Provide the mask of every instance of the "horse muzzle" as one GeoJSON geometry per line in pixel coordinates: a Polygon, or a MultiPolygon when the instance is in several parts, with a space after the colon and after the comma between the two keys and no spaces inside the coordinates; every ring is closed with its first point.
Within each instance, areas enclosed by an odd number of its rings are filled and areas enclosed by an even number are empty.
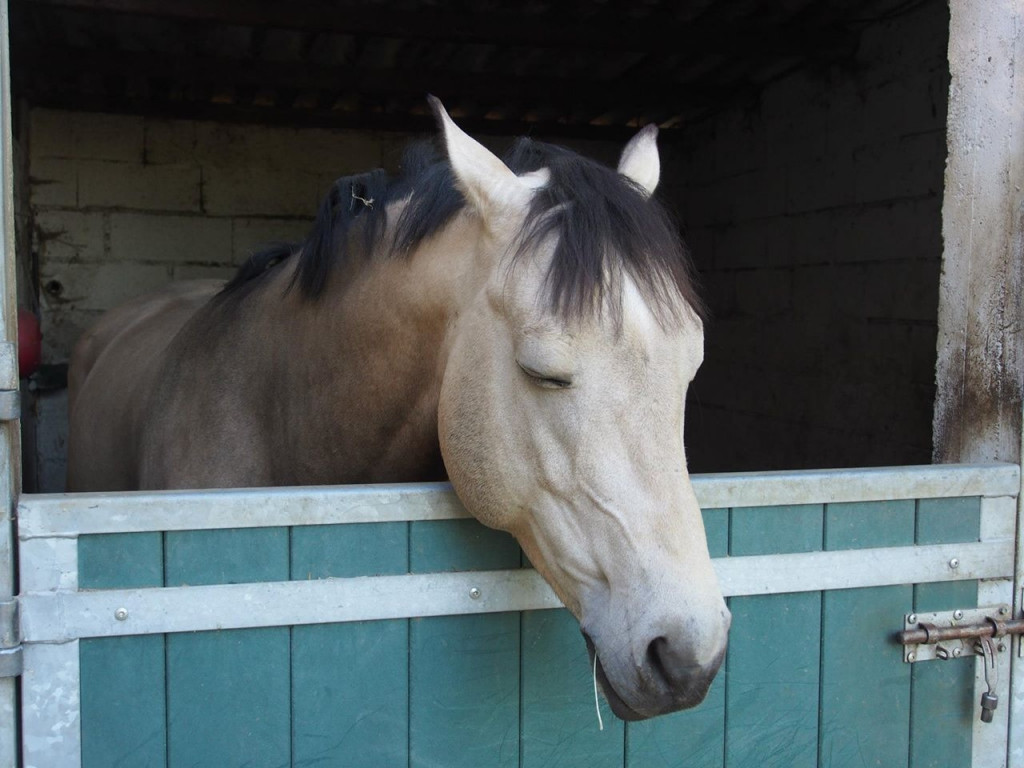
{"type": "Polygon", "coordinates": [[[635,721],[694,707],[703,701],[726,654],[728,628],[731,620],[729,613],[724,610],[720,636],[709,650],[706,646],[699,652],[683,637],[664,633],[640,644],[643,650],[637,653],[614,653],[618,645],[605,643],[595,639],[586,629],[582,630],[597,681],[614,714],[624,721],[635,721]]]}

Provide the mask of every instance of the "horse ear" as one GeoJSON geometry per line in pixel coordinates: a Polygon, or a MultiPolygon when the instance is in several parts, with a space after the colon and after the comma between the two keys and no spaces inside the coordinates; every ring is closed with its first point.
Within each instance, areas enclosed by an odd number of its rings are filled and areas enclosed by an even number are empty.
{"type": "Polygon", "coordinates": [[[532,195],[532,190],[538,186],[535,179],[526,177],[520,178],[495,155],[459,128],[454,122],[436,97],[429,96],[428,100],[442,131],[449,159],[459,188],[466,196],[469,203],[480,213],[486,215],[496,211],[526,204],[532,195]]]}
{"type": "Polygon", "coordinates": [[[642,188],[648,196],[653,194],[657,186],[660,176],[660,161],[656,141],[658,130],[656,124],[652,123],[644,127],[628,142],[621,155],[617,171],[631,180],[642,188]]]}

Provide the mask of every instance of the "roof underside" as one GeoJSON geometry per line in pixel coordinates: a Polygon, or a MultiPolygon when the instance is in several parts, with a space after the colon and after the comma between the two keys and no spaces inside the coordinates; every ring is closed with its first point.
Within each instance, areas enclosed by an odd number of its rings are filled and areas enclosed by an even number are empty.
{"type": "Polygon", "coordinates": [[[800,68],[821,69],[852,60],[864,28],[934,0],[527,0],[397,0],[291,0],[10,0],[12,75],[16,96],[36,106],[295,125],[406,131],[427,130],[433,125],[423,95],[435,92],[465,127],[482,132],[615,139],[645,123],[658,122],[665,135],[738,102],[749,101],[768,83],[800,68]]]}

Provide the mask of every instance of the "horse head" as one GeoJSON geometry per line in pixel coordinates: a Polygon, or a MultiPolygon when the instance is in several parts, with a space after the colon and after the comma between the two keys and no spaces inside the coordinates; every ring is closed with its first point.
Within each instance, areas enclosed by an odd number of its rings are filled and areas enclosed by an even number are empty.
{"type": "Polygon", "coordinates": [[[532,563],[579,622],[606,698],[620,719],[641,719],[699,704],[725,655],[729,617],[708,552],[701,514],[687,471],[682,432],[686,391],[703,358],[703,330],[684,252],[676,231],[652,196],[660,172],[654,129],[643,129],[625,148],[616,173],[566,151],[545,151],[545,164],[523,162],[518,173],[458,128],[435,100],[455,181],[480,225],[472,256],[485,277],[474,282],[448,336],[438,416],[440,444],[451,483],[468,510],[484,524],[513,533],[532,563]]]}

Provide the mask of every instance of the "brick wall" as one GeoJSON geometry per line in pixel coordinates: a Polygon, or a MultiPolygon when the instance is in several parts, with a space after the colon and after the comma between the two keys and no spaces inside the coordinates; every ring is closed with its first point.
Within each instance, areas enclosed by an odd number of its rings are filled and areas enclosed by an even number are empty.
{"type": "Polygon", "coordinates": [[[324,191],[337,176],[378,166],[395,141],[364,134],[235,126],[189,121],[166,121],[129,116],[33,110],[30,117],[29,146],[34,249],[37,255],[46,360],[52,362],[64,361],[81,330],[104,310],[173,279],[229,276],[256,246],[272,241],[301,238],[324,191]]]}
{"type": "MultiPolygon", "coordinates": [[[[76,340],[104,311],[172,280],[229,277],[254,250],[269,243],[302,239],[325,192],[337,177],[381,166],[394,169],[410,135],[284,128],[35,109],[28,113],[24,144],[28,153],[28,210],[34,278],[43,332],[43,361],[48,365],[66,363],[76,340]]],[[[67,406],[66,391],[36,391],[26,405],[26,489],[49,491],[63,490],[66,467],[67,406]]],[[[620,147],[596,142],[574,142],[577,151],[613,163],[620,147]]],[[[510,139],[493,136],[483,141],[500,153],[510,139]]]]}
{"type": "MultiPolygon", "coordinates": [[[[66,363],[75,340],[103,311],[137,295],[176,279],[229,277],[257,246],[302,238],[322,196],[336,177],[393,162],[407,137],[320,130],[304,130],[34,109],[27,116],[28,190],[32,249],[43,335],[43,360],[49,364],[66,363]]],[[[35,456],[26,457],[27,488],[62,490],[65,469],[66,397],[63,391],[39,392],[30,405],[26,426],[35,442],[35,456]]]]}
{"type": "Polygon", "coordinates": [[[665,172],[699,264],[713,315],[707,329],[707,352],[688,413],[689,456],[694,470],[728,470],[928,463],[930,456],[945,138],[948,15],[943,3],[931,3],[909,14],[870,26],[854,61],[828,71],[791,75],[763,91],[756,106],[734,111],[693,129],[665,172]]]}
{"type": "MultiPolygon", "coordinates": [[[[706,361],[694,386],[686,430],[692,470],[705,471],[919,463],[930,458],[947,80],[945,8],[935,2],[908,15],[869,26],[856,58],[842,67],[787,76],[765,90],[756,104],[693,126],[663,149],[662,197],[679,210],[713,313],[706,332],[706,361]]],[[[409,137],[32,110],[22,144],[28,151],[29,208],[46,363],[64,363],[76,338],[103,310],[172,279],[227,276],[260,243],[301,238],[324,191],[337,176],[381,165],[392,167],[409,137]]],[[[61,391],[37,396],[25,422],[38,446],[27,462],[26,487],[57,491],[63,487],[66,399],[61,391]]],[[[589,143],[577,149],[613,163],[619,147],[589,143]]]]}

